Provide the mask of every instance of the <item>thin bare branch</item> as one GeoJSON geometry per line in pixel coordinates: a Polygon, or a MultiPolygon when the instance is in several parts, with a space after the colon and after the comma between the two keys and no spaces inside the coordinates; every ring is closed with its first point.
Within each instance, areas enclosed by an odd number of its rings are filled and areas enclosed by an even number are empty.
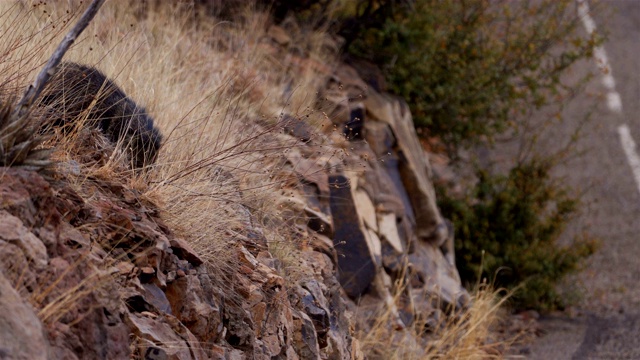
{"type": "Polygon", "coordinates": [[[105,0],[94,0],[85,11],[81,17],[71,30],[67,33],[35,80],[34,83],[27,88],[22,98],[15,109],[11,121],[16,121],[25,115],[42,91],[48,80],[54,75],[61,60],[72,44],[88,25],[94,17],[105,0]]]}

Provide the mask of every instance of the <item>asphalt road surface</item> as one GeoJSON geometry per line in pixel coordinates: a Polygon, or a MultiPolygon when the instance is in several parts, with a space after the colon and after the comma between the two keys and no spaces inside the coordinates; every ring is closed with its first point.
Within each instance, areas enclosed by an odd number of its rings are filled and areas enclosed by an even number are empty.
{"type": "Polygon", "coordinates": [[[609,34],[602,51],[596,54],[597,59],[579,64],[575,75],[594,70],[598,76],[587,86],[585,94],[579,96],[563,112],[566,122],[549,126],[540,145],[552,147],[566,140],[590,110],[592,119],[585,124],[583,138],[578,142],[577,149],[586,151],[585,155],[574,159],[559,167],[556,172],[569,186],[584,192],[584,200],[589,207],[570,227],[567,238],[585,229],[600,239],[602,247],[590,260],[582,273],[569,280],[563,287],[567,293],[582,293],[582,297],[570,314],[543,317],[541,325],[546,334],[536,340],[522,355],[531,359],[640,359],[640,158],[633,142],[640,144],[640,0],[601,0],[599,4],[589,1],[590,14],[583,24],[584,32],[591,31],[590,27],[607,30],[609,34]],[[604,66],[610,67],[606,72],[599,71],[604,66]]]}

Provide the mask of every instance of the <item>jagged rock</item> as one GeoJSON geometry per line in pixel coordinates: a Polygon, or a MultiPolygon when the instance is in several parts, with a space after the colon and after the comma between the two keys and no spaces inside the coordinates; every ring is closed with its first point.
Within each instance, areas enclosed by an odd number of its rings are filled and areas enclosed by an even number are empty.
{"type": "Polygon", "coordinates": [[[389,124],[378,121],[370,121],[365,124],[366,130],[366,138],[367,142],[375,153],[374,172],[365,173],[366,185],[369,195],[373,194],[374,201],[381,210],[394,212],[399,217],[406,216],[415,228],[415,219],[412,204],[402,179],[399,168],[399,160],[396,149],[396,139],[389,124]]]}
{"type": "Polygon", "coordinates": [[[32,262],[36,269],[42,269],[48,264],[48,257],[45,246],[40,239],[39,239],[26,228],[20,219],[3,210],[0,210],[0,240],[10,244],[14,244],[20,248],[24,253],[28,260],[32,262]]]}
{"type": "Polygon", "coordinates": [[[141,346],[140,348],[144,360],[167,360],[169,357],[164,349],[158,347],[154,344],[149,341],[145,339],[141,339],[141,343],[146,345],[141,346]]]}
{"type": "Polygon", "coordinates": [[[382,269],[376,274],[376,278],[374,282],[375,286],[375,290],[379,299],[383,301],[386,307],[390,311],[394,324],[398,328],[403,329],[411,323],[409,321],[405,322],[402,318],[396,304],[397,298],[396,300],[392,294],[393,286],[391,277],[382,269]]]}
{"type": "Polygon", "coordinates": [[[328,78],[327,84],[323,89],[321,98],[328,102],[324,107],[332,107],[330,118],[343,137],[352,140],[363,138],[363,128],[365,121],[365,113],[361,101],[367,97],[367,85],[357,76],[357,72],[351,67],[345,64],[340,64],[328,78]]]}
{"type": "Polygon", "coordinates": [[[304,207],[304,212],[308,219],[307,226],[312,230],[319,234],[324,235],[329,237],[333,237],[333,224],[330,217],[324,213],[311,208],[307,207],[304,207]]]}
{"type": "Polygon", "coordinates": [[[396,143],[396,140],[389,124],[378,121],[370,121],[365,124],[365,138],[367,142],[376,155],[376,159],[382,159],[392,150],[396,143]]]}
{"type": "Polygon", "coordinates": [[[357,71],[352,67],[346,64],[339,64],[333,73],[335,81],[339,84],[340,88],[348,99],[352,101],[357,100],[363,100],[367,98],[368,94],[368,86],[358,75],[357,71]]]}
{"type": "Polygon", "coordinates": [[[19,292],[24,296],[28,296],[29,292],[32,291],[38,287],[36,272],[30,269],[28,260],[23,251],[18,246],[1,241],[0,242],[0,272],[9,278],[14,279],[17,290],[19,292]]]}
{"type": "Polygon", "coordinates": [[[346,311],[346,306],[339,292],[338,285],[329,281],[328,301],[332,314],[330,318],[330,328],[327,334],[327,345],[324,351],[329,359],[340,359],[363,360],[364,357],[357,344],[357,340],[351,336],[350,332],[351,322],[347,316],[346,311]]]}
{"type": "Polygon", "coordinates": [[[246,310],[238,306],[229,306],[225,308],[225,327],[226,331],[225,336],[225,341],[233,347],[245,350],[246,351],[254,347],[255,339],[254,324],[246,310]]]}
{"type": "Polygon", "coordinates": [[[171,305],[164,292],[157,285],[150,283],[142,284],[144,291],[144,299],[157,308],[158,310],[168,314],[172,314],[171,305]]]}
{"type": "Polygon", "coordinates": [[[444,243],[440,247],[443,254],[449,263],[454,269],[456,268],[455,261],[455,249],[454,226],[452,222],[448,219],[444,219],[447,230],[447,237],[444,243]]]}
{"type": "Polygon", "coordinates": [[[1,207],[24,222],[30,227],[36,226],[36,218],[38,207],[34,202],[39,198],[36,197],[32,199],[31,193],[37,194],[46,193],[49,186],[41,177],[34,173],[13,168],[0,167],[0,191],[1,207]]]}
{"type": "Polygon", "coordinates": [[[306,206],[304,200],[296,196],[298,194],[292,193],[291,195],[282,197],[276,200],[276,207],[278,210],[279,217],[286,223],[294,226],[301,231],[305,231],[307,229],[309,221],[305,215],[305,210],[306,206]]]}
{"type": "Polygon", "coordinates": [[[451,305],[460,308],[464,308],[468,302],[468,292],[462,287],[458,273],[454,266],[449,263],[439,249],[428,243],[418,243],[415,252],[409,256],[410,266],[410,274],[412,286],[416,290],[414,294],[416,299],[423,299],[418,301],[429,301],[434,298],[440,299],[445,307],[451,305]]]}
{"type": "Polygon", "coordinates": [[[378,226],[376,216],[376,210],[374,205],[372,201],[364,190],[357,190],[354,194],[354,199],[358,212],[362,219],[365,225],[370,229],[377,232],[378,230],[378,226]]]}
{"type": "Polygon", "coordinates": [[[58,301],[66,299],[65,306],[56,310],[55,306],[46,314],[40,314],[47,323],[47,335],[54,354],[53,358],[65,358],[59,354],[72,353],[80,359],[116,359],[129,357],[129,330],[120,317],[120,299],[117,286],[108,274],[95,268],[95,263],[91,263],[78,251],[67,249],[67,254],[61,251],[61,256],[50,259],[48,268],[40,277],[48,280],[39,286],[48,286],[47,292],[37,296],[43,304],[55,305],[58,301]],[[70,293],[77,296],[69,298],[70,293]]]}
{"type": "Polygon", "coordinates": [[[330,218],[330,212],[328,202],[326,196],[328,193],[328,185],[324,196],[320,191],[320,190],[316,184],[312,184],[305,181],[298,185],[302,195],[305,199],[307,203],[307,207],[316,211],[322,212],[327,218],[330,218]]]}
{"type": "Polygon", "coordinates": [[[391,273],[396,274],[400,274],[404,272],[406,265],[406,255],[397,252],[391,245],[386,242],[382,242],[381,246],[382,256],[382,263],[385,269],[391,273]]]}
{"type": "MultiPolygon", "coordinates": [[[[62,229],[59,235],[59,241],[72,248],[82,247],[86,248],[90,247],[91,243],[90,239],[89,239],[74,227],[67,223],[62,223],[61,225],[62,229]]],[[[40,233],[40,237],[42,237],[42,233],[40,233]]]]}
{"type": "Polygon", "coordinates": [[[300,359],[308,360],[315,359],[320,359],[320,349],[318,343],[318,336],[316,333],[314,325],[311,319],[305,313],[298,311],[293,311],[293,323],[295,327],[293,342],[296,354],[300,359]]]}
{"type": "Polygon", "coordinates": [[[166,297],[171,305],[172,312],[180,321],[184,323],[195,336],[202,342],[214,342],[218,340],[221,334],[222,328],[222,321],[221,310],[216,300],[217,297],[207,273],[198,275],[189,275],[179,278],[172,282],[167,284],[166,297]]]}
{"type": "Polygon", "coordinates": [[[383,94],[370,91],[368,96],[364,103],[367,109],[367,113],[374,118],[387,124],[391,127],[399,150],[398,154],[400,161],[399,166],[402,182],[408,193],[416,218],[417,232],[418,238],[440,245],[446,238],[445,227],[435,201],[435,192],[429,178],[431,171],[427,160],[423,155],[423,150],[418,140],[410,113],[407,106],[402,100],[383,94]]]}
{"type": "Polygon", "coordinates": [[[321,196],[328,196],[329,192],[329,181],[325,166],[321,165],[324,163],[321,159],[310,159],[304,158],[300,150],[295,148],[287,152],[286,156],[289,163],[294,167],[294,171],[304,180],[317,186],[321,196]]]}
{"type": "Polygon", "coordinates": [[[128,314],[126,318],[127,322],[133,330],[133,334],[140,338],[137,345],[137,350],[141,358],[146,359],[153,359],[188,360],[207,359],[206,353],[198,347],[192,347],[198,343],[195,338],[187,339],[179,335],[174,326],[172,326],[166,318],[151,318],[143,315],[135,314],[128,314]]]}
{"type": "Polygon", "coordinates": [[[312,234],[311,237],[310,243],[313,249],[326,255],[332,260],[334,264],[338,264],[338,256],[336,251],[334,247],[333,241],[328,237],[320,234],[312,234]]]}
{"type": "MultiPolygon", "coordinates": [[[[312,321],[316,332],[319,334],[318,338],[324,338],[330,326],[330,313],[326,299],[321,289],[315,280],[311,280],[305,284],[303,288],[298,288],[298,294],[300,297],[300,303],[304,311],[312,321]]],[[[326,339],[324,339],[324,343],[326,344],[326,339]]]]}
{"type": "Polygon", "coordinates": [[[413,212],[410,207],[408,209],[404,203],[401,193],[396,186],[396,183],[387,169],[387,165],[374,163],[372,166],[372,171],[366,171],[363,178],[362,188],[369,194],[375,205],[378,211],[394,212],[398,217],[404,214],[408,214],[412,216],[413,212]]]}
{"type": "Polygon", "coordinates": [[[47,344],[41,324],[32,307],[22,300],[22,299],[1,272],[0,274],[0,311],[2,315],[0,318],[0,357],[4,359],[31,359],[36,360],[41,359],[45,360],[50,358],[49,350],[47,344]]]}
{"type": "Polygon", "coordinates": [[[291,311],[291,306],[284,291],[276,291],[276,289],[271,289],[267,294],[267,301],[258,304],[251,309],[254,317],[254,329],[256,332],[254,351],[254,356],[259,359],[261,354],[265,358],[272,358],[287,352],[288,343],[293,335],[293,319],[291,311]]]}
{"type": "Polygon", "coordinates": [[[382,244],[376,232],[370,229],[363,229],[362,231],[364,235],[366,240],[374,262],[376,268],[382,267],[382,244]]]}
{"type": "Polygon", "coordinates": [[[348,57],[345,60],[348,65],[349,65],[358,72],[358,76],[362,78],[365,83],[370,86],[376,91],[380,92],[387,91],[387,86],[384,74],[378,66],[371,62],[363,59],[348,57]]]}
{"type": "Polygon", "coordinates": [[[313,307],[308,307],[309,312],[304,311],[312,319],[318,338],[318,344],[323,358],[334,359],[364,359],[358,356],[353,346],[354,339],[350,333],[351,321],[341,289],[341,285],[336,277],[330,258],[324,254],[314,251],[301,253],[301,269],[307,279],[314,279],[303,282],[302,286],[296,287],[294,292],[289,297],[292,306],[300,309],[304,309],[302,298],[307,297],[306,303],[312,301],[313,307]],[[312,299],[306,296],[310,295],[312,299]]]}
{"type": "Polygon", "coordinates": [[[171,248],[174,254],[178,256],[178,258],[186,260],[195,267],[199,266],[205,262],[201,258],[191,246],[187,242],[180,238],[173,237],[169,242],[171,248]]]}
{"type": "Polygon", "coordinates": [[[340,282],[346,293],[352,297],[357,297],[365,291],[373,279],[375,272],[375,261],[359,222],[358,214],[353,199],[348,179],[342,175],[333,175],[329,177],[331,210],[334,221],[334,246],[338,254],[339,276],[340,282]]]}
{"type": "Polygon", "coordinates": [[[378,216],[379,229],[379,233],[382,239],[388,243],[398,254],[403,254],[405,246],[399,235],[399,233],[396,221],[396,215],[392,213],[379,213],[378,216]]]}
{"type": "Polygon", "coordinates": [[[242,311],[234,306],[226,309],[226,315],[232,314],[235,319],[234,323],[228,322],[228,329],[227,340],[231,345],[249,348],[254,359],[268,359],[285,354],[291,354],[290,343],[293,336],[293,322],[292,307],[287,297],[287,293],[283,290],[285,283],[284,279],[275,273],[275,270],[265,265],[242,247],[240,247],[238,253],[242,267],[237,277],[238,291],[245,299],[242,305],[242,311]]]}

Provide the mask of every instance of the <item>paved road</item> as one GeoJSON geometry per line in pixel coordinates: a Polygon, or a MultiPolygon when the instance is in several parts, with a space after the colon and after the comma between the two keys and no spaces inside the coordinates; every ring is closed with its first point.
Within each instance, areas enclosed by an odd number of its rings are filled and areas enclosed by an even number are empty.
{"type": "MultiPolygon", "coordinates": [[[[604,46],[604,52],[611,69],[608,80],[601,72],[587,87],[585,93],[577,97],[563,112],[565,122],[544,127],[538,149],[555,149],[564,144],[589,111],[592,119],[584,125],[583,136],[577,144],[577,151],[586,151],[585,155],[571,160],[556,169],[555,175],[562,177],[568,186],[584,192],[583,200],[587,205],[586,211],[570,225],[564,241],[586,229],[601,241],[602,247],[590,260],[582,273],[568,280],[562,287],[567,294],[580,293],[583,299],[572,310],[573,316],[564,315],[543,317],[541,325],[546,334],[535,341],[525,354],[527,358],[545,360],[580,359],[640,359],[640,186],[636,181],[621,142],[619,128],[627,125],[631,137],[639,146],[635,151],[640,151],[640,0],[600,0],[600,5],[594,5],[592,0],[587,0],[591,8],[592,23],[585,26],[585,32],[591,26],[608,30],[609,40],[604,46]],[[617,93],[620,97],[621,108],[607,98],[617,93]]],[[[512,142],[500,145],[486,157],[493,160],[512,157],[517,150],[512,142]]],[[[590,59],[579,64],[572,76],[599,71],[597,61],[590,59]]]]}
{"type": "MultiPolygon", "coordinates": [[[[587,94],[580,97],[563,112],[569,122],[552,127],[545,138],[550,147],[565,138],[590,107],[595,105],[591,122],[585,127],[585,136],[578,144],[579,149],[588,151],[586,155],[558,168],[557,175],[563,176],[570,186],[585,191],[584,199],[589,205],[588,210],[572,224],[569,233],[577,233],[586,227],[601,240],[602,248],[589,262],[584,272],[567,283],[566,291],[582,291],[583,299],[576,308],[577,316],[546,317],[540,324],[547,333],[530,346],[529,359],[640,359],[640,193],[621,143],[618,128],[626,124],[630,130],[631,137],[640,145],[640,0],[602,0],[597,8],[591,3],[591,15],[599,29],[606,28],[609,32],[609,41],[604,45],[615,81],[615,89],[621,96],[622,112],[612,111],[605,98],[611,87],[597,78],[587,88],[587,94]]],[[[581,64],[578,72],[597,69],[595,62],[581,64]]]]}

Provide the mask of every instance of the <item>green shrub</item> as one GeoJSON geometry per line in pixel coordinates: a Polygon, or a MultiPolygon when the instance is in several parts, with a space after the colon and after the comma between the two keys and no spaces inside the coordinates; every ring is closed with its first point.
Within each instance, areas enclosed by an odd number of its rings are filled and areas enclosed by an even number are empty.
{"type": "Polygon", "coordinates": [[[595,251],[597,242],[585,236],[577,236],[569,247],[561,247],[557,242],[569,220],[577,214],[579,202],[565,187],[550,177],[551,162],[532,160],[515,166],[507,175],[491,175],[482,169],[477,172],[478,182],[467,196],[460,198],[449,196],[444,188],[439,188],[439,205],[443,214],[454,222],[456,231],[456,254],[458,267],[462,278],[470,282],[475,282],[479,276],[495,280],[496,285],[512,289],[522,285],[513,298],[515,307],[521,309],[531,308],[547,310],[562,306],[562,300],[554,288],[565,275],[578,269],[581,262],[595,251]]]}
{"type": "Polygon", "coordinates": [[[579,24],[573,0],[499,0],[495,1],[481,0],[366,0],[353,7],[351,21],[344,21],[341,31],[347,39],[348,50],[351,54],[368,59],[381,66],[393,92],[403,97],[410,104],[415,123],[429,134],[441,138],[453,156],[458,147],[492,139],[529,110],[562,100],[562,95],[573,86],[565,83],[562,76],[576,61],[590,57],[593,49],[601,40],[595,37],[587,38],[576,31],[579,24]]]}
{"type": "MultiPolygon", "coordinates": [[[[451,157],[455,158],[460,147],[491,143],[495,136],[508,130],[527,131],[527,118],[537,110],[550,105],[561,108],[588,77],[567,76],[572,65],[591,56],[594,48],[603,41],[599,36],[586,37],[580,30],[574,0],[332,0],[303,1],[292,10],[302,22],[309,13],[317,14],[319,8],[334,9],[329,3],[342,5],[326,19],[345,40],[345,50],[349,55],[369,60],[381,67],[391,91],[405,99],[410,106],[416,126],[429,136],[438,137],[446,147],[451,157]]],[[[566,148],[545,160],[521,161],[506,175],[491,174],[486,170],[477,170],[478,182],[464,198],[454,198],[441,187],[438,196],[442,214],[455,222],[457,263],[462,277],[473,284],[480,274],[510,289],[524,285],[514,298],[515,307],[547,309],[563,305],[554,288],[562,277],[578,268],[581,261],[595,250],[595,243],[587,238],[576,238],[572,247],[562,248],[556,243],[565,226],[578,211],[579,201],[551,176],[552,158],[571,153],[572,141],[566,148]]],[[[282,6],[287,3],[275,1],[274,13],[282,6]]],[[[532,142],[538,134],[526,134],[532,142]]]]}

